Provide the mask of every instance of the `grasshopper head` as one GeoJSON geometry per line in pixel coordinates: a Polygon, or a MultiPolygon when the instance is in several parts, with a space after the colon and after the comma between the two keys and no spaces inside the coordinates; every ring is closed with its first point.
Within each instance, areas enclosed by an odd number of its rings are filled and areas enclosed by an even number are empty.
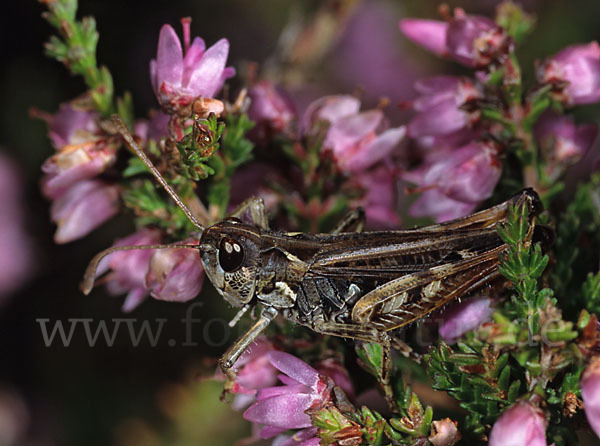
{"type": "Polygon", "coordinates": [[[243,223],[236,219],[227,219],[204,230],[200,241],[202,262],[207,276],[214,286],[227,301],[234,306],[239,307],[250,302],[254,295],[255,286],[257,273],[259,269],[260,235],[257,228],[243,223]]]}

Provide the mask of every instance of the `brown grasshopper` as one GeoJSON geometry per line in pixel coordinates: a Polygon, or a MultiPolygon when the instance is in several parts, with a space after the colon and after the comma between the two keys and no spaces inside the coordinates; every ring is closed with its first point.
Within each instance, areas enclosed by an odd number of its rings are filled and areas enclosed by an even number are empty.
{"type": "MultiPolygon", "coordinates": [[[[232,367],[241,354],[278,315],[322,334],[337,336],[382,344],[384,350],[382,380],[386,382],[391,366],[390,349],[394,342],[392,331],[418,320],[451,301],[471,293],[500,278],[499,257],[507,248],[497,233],[496,225],[506,220],[510,204],[526,204],[531,220],[542,210],[541,201],[532,189],[526,189],[514,197],[496,206],[456,220],[413,230],[361,232],[365,214],[357,210],[348,217],[330,234],[287,233],[270,230],[261,198],[251,198],[241,205],[226,219],[207,228],[203,227],[140,149],[120,119],[113,116],[113,121],[127,144],[142,160],[165,189],[201,232],[199,245],[172,245],[126,246],[107,249],[96,256],[87,269],[82,287],[84,294],[91,292],[99,259],[117,250],[173,248],[177,246],[198,249],[206,274],[216,289],[231,305],[241,308],[229,325],[234,326],[246,311],[260,304],[261,313],[253,327],[231,346],[219,362],[230,378],[235,377],[232,367]],[[248,210],[254,224],[243,223],[239,218],[248,210]]],[[[534,224],[527,238],[532,239],[534,224]]]]}

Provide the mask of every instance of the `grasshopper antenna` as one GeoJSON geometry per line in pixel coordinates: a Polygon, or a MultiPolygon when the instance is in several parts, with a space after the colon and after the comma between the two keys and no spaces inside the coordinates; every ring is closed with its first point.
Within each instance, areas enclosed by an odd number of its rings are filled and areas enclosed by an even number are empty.
{"type": "Polygon", "coordinates": [[[212,248],[212,245],[184,244],[159,244],[155,245],[140,245],[118,246],[109,248],[102,251],[93,257],[86,270],[82,281],[80,287],[83,294],[88,295],[93,288],[99,263],[102,259],[108,255],[118,251],[138,250],[159,249],[173,249],[182,248],[203,250],[212,248]]]}
{"type": "Polygon", "coordinates": [[[122,120],[118,115],[115,114],[111,116],[112,122],[116,127],[127,145],[142,161],[148,168],[153,175],[194,225],[202,231],[204,230],[204,227],[192,213],[162,176],[143,151],[140,149],[122,120]]]}

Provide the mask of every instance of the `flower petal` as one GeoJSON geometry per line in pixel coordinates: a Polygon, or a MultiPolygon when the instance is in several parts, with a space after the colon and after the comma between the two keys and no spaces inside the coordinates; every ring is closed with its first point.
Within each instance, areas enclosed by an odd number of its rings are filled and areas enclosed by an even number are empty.
{"type": "Polygon", "coordinates": [[[259,401],[246,410],[243,416],[249,421],[268,425],[277,428],[294,429],[307,427],[311,426],[310,418],[305,412],[311,405],[315,397],[308,394],[286,394],[259,401]]]}
{"type": "Polygon", "coordinates": [[[225,67],[229,51],[229,43],[227,39],[222,39],[206,50],[201,59],[193,68],[193,71],[189,77],[189,82],[183,86],[191,91],[194,96],[198,96],[213,97],[221,87],[223,80],[221,76],[225,67]]]}
{"type": "Polygon", "coordinates": [[[279,351],[272,351],[267,353],[269,360],[274,367],[283,372],[298,382],[310,387],[314,387],[317,383],[319,379],[319,375],[317,371],[303,361],[290,354],[279,351]]]}
{"type": "Polygon", "coordinates": [[[448,23],[440,21],[423,19],[404,19],[399,22],[399,26],[404,35],[414,42],[437,55],[442,56],[446,54],[446,35],[448,27],[448,23]]]}
{"type": "MultiPolygon", "coordinates": [[[[156,78],[158,83],[166,82],[173,85],[180,86],[183,73],[183,52],[179,38],[173,28],[169,25],[163,25],[160,31],[157,51],[156,64],[156,78]]],[[[157,85],[157,91],[161,85],[157,85]]]]}

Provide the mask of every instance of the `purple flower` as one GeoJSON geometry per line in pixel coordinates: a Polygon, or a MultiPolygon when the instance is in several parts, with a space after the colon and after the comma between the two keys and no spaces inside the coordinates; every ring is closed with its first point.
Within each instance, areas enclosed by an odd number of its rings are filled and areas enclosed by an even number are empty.
{"type": "Polygon", "coordinates": [[[59,106],[59,111],[53,115],[46,118],[49,128],[49,136],[55,148],[59,149],[63,146],[87,142],[91,140],[98,134],[99,130],[97,123],[98,113],[75,108],[71,103],[64,103],[59,106]]]}
{"type": "Polygon", "coordinates": [[[460,433],[457,428],[457,423],[447,417],[446,419],[438,420],[432,422],[432,434],[428,438],[430,443],[435,446],[451,446],[457,443],[461,437],[460,433]]]}
{"type": "Polygon", "coordinates": [[[596,434],[600,437],[600,357],[594,357],[583,373],[580,385],[581,385],[581,392],[584,405],[585,414],[590,425],[596,434]]]}
{"type": "Polygon", "coordinates": [[[42,191],[47,198],[56,199],[64,193],[76,183],[82,180],[92,178],[98,175],[115,162],[117,146],[100,139],[95,141],[91,140],[77,144],[63,146],[60,150],[43,164],[42,171],[46,174],[42,180],[42,191]]]}
{"type": "Polygon", "coordinates": [[[330,96],[316,101],[308,107],[304,120],[305,123],[315,122],[319,120],[327,120],[330,124],[323,144],[323,148],[332,150],[333,154],[341,169],[347,172],[359,172],[377,163],[389,155],[398,145],[405,136],[406,130],[404,126],[396,128],[385,129],[384,116],[381,110],[374,110],[358,113],[360,102],[351,96],[330,96]]]}
{"type": "Polygon", "coordinates": [[[407,172],[403,176],[405,180],[417,184],[423,193],[412,205],[409,212],[414,217],[431,216],[439,222],[463,216],[473,211],[480,202],[490,197],[501,175],[501,164],[498,158],[498,148],[490,142],[475,141],[457,149],[450,149],[441,153],[437,153],[435,159],[422,168],[407,172]]]}
{"type": "Polygon", "coordinates": [[[81,238],[112,217],[119,211],[119,187],[99,180],[84,180],[76,183],[53,202],[51,208],[51,220],[58,225],[54,238],[56,243],[63,244],[81,238]]]}
{"type": "Polygon", "coordinates": [[[156,58],[150,62],[150,71],[152,86],[159,102],[165,110],[173,111],[190,104],[196,99],[200,97],[212,98],[222,87],[225,80],[233,76],[236,71],[231,67],[225,67],[229,49],[229,42],[225,39],[220,40],[210,48],[206,49],[204,41],[197,36],[190,46],[190,19],[181,19],[184,33],[184,50],[182,47],[179,38],[173,28],[169,25],[163,25],[160,32],[156,58]]]}
{"type": "Polygon", "coordinates": [[[32,263],[32,244],[24,229],[22,182],[18,174],[16,165],[4,155],[0,155],[0,201],[2,205],[0,209],[0,306],[5,297],[12,293],[31,275],[32,263]]]}
{"type": "Polygon", "coordinates": [[[294,105],[285,92],[268,81],[262,81],[249,88],[248,95],[251,101],[248,111],[248,115],[251,120],[255,121],[260,130],[264,133],[271,131],[281,132],[289,128],[291,121],[296,118],[296,113],[294,105]]]}
{"type": "Polygon", "coordinates": [[[467,66],[475,68],[482,68],[505,55],[509,50],[510,41],[503,29],[495,24],[492,20],[482,16],[468,15],[460,8],[456,8],[454,12],[454,18],[447,22],[419,19],[405,19],[400,21],[400,30],[411,40],[437,55],[448,57],[467,66]]]}
{"type": "Polygon", "coordinates": [[[340,387],[350,399],[354,399],[354,386],[348,371],[339,361],[333,358],[327,358],[316,364],[316,368],[320,374],[330,377],[332,379],[336,386],[340,387]]]}
{"type": "Polygon", "coordinates": [[[485,297],[473,298],[451,304],[441,315],[443,319],[439,327],[439,333],[446,342],[453,343],[467,332],[476,328],[484,322],[490,319],[493,312],[492,303],[492,299],[485,297]]]}
{"type": "Polygon", "coordinates": [[[484,67],[508,52],[508,39],[503,29],[496,25],[493,21],[486,17],[465,14],[462,9],[457,8],[455,11],[455,18],[449,22],[446,38],[446,44],[448,53],[451,58],[469,67],[480,68],[484,67]]]}
{"type": "MultiPolygon", "coordinates": [[[[122,308],[126,312],[131,311],[141,303],[149,293],[146,287],[146,277],[152,255],[155,250],[128,250],[115,252],[105,257],[98,266],[97,277],[111,270],[107,277],[106,286],[109,293],[113,295],[128,293],[122,308]]],[[[117,241],[113,246],[157,244],[161,242],[160,230],[144,229],[117,241]]]]}
{"type": "Polygon", "coordinates": [[[494,424],[490,433],[489,440],[489,446],[547,446],[545,433],[548,422],[540,409],[529,402],[521,401],[506,409],[494,424]]]}
{"type": "Polygon", "coordinates": [[[535,136],[539,146],[548,163],[548,174],[550,178],[554,178],[561,174],[566,166],[573,164],[583,157],[595,140],[598,132],[598,127],[594,124],[584,124],[576,127],[572,116],[561,115],[551,112],[546,112],[538,121],[535,128],[535,136]]]}
{"type": "MultiPolygon", "coordinates": [[[[204,273],[198,249],[191,249],[174,248],[157,250],[152,254],[146,278],[146,285],[152,297],[159,300],[185,302],[192,299],[198,295],[202,288],[204,277],[204,273]]],[[[193,244],[198,240],[187,240],[182,243],[193,244]]]]}
{"type": "Polygon", "coordinates": [[[264,388],[257,393],[257,402],[245,411],[244,418],[252,422],[266,425],[261,432],[262,438],[269,438],[290,429],[297,429],[311,427],[311,420],[306,410],[320,408],[331,401],[331,391],[333,384],[331,380],[325,376],[321,375],[313,368],[299,359],[287,353],[272,351],[267,354],[270,363],[276,368],[285,374],[278,377],[286,385],[282,386],[264,388]]]}
{"type": "Polygon", "coordinates": [[[537,76],[539,82],[545,84],[556,84],[555,94],[558,99],[569,105],[576,105],[594,103],[600,101],[600,47],[596,41],[591,43],[570,46],[562,50],[539,66],[537,76]]]}
{"type": "Polygon", "coordinates": [[[448,27],[448,23],[441,21],[425,19],[409,19],[400,20],[399,25],[400,29],[404,35],[414,42],[423,47],[427,50],[439,56],[447,56],[446,38],[448,27]]]}
{"type": "Polygon", "coordinates": [[[160,140],[169,136],[169,129],[168,127],[170,116],[162,111],[154,112],[150,114],[150,119],[141,119],[135,122],[134,127],[134,133],[144,141],[153,140],[158,142],[160,140]]]}
{"type": "Polygon", "coordinates": [[[392,170],[385,166],[381,166],[376,169],[361,173],[356,175],[353,179],[360,189],[364,190],[364,194],[361,198],[354,202],[355,206],[363,207],[365,211],[367,222],[372,226],[379,226],[388,228],[400,226],[400,219],[396,207],[397,179],[395,174],[392,170]]]}
{"type": "Polygon", "coordinates": [[[408,123],[408,133],[410,137],[415,138],[427,136],[435,136],[448,135],[459,132],[471,126],[479,118],[479,111],[469,112],[459,108],[468,103],[482,98],[483,94],[471,79],[449,76],[437,76],[416,81],[415,88],[421,95],[413,103],[413,107],[419,113],[408,123]]]}

